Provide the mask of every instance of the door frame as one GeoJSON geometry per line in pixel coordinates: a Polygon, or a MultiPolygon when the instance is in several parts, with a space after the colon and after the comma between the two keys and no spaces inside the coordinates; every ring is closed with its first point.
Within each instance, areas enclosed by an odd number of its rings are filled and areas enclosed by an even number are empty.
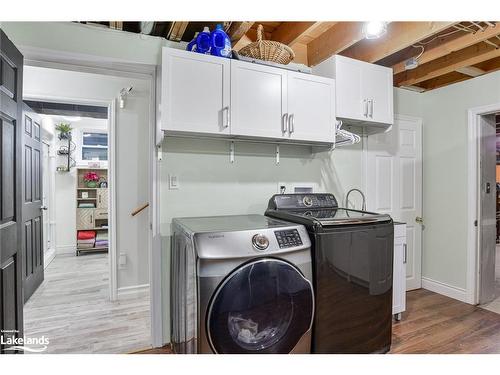
{"type": "Polygon", "coordinates": [[[479,303],[480,273],[480,268],[481,250],[479,244],[481,232],[479,224],[476,228],[475,221],[479,219],[481,215],[480,208],[480,177],[481,179],[479,164],[481,154],[480,139],[481,134],[480,119],[481,116],[500,112],[500,103],[487,105],[468,109],[467,135],[468,133],[467,144],[467,229],[466,295],[466,302],[475,305],[479,303]]]}
{"type": "MultiPolygon", "coordinates": [[[[162,263],[159,202],[161,186],[160,172],[161,150],[156,144],[161,142],[162,133],[158,131],[160,125],[158,120],[157,111],[159,103],[159,91],[158,82],[161,72],[156,65],[152,65],[129,62],[106,57],[64,52],[56,50],[34,48],[18,45],[25,58],[24,65],[90,73],[119,76],[129,78],[148,79],[151,85],[150,102],[150,138],[149,143],[150,177],[151,181],[149,195],[150,208],[149,212],[150,226],[150,232],[148,244],[149,261],[149,268],[151,327],[151,343],[153,347],[160,347],[171,340],[163,337],[162,273],[162,263]]],[[[113,115],[117,107],[113,100],[113,115]]],[[[110,128],[115,125],[110,122],[110,128]]],[[[112,104],[108,102],[106,106],[112,104]]]]}

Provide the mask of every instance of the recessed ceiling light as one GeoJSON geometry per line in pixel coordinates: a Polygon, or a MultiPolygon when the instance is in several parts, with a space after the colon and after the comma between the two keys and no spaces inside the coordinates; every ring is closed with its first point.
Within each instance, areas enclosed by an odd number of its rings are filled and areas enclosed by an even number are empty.
{"type": "Polygon", "coordinates": [[[379,21],[371,21],[365,23],[363,30],[364,35],[366,39],[376,39],[380,37],[386,33],[387,29],[387,22],[379,21]]]}

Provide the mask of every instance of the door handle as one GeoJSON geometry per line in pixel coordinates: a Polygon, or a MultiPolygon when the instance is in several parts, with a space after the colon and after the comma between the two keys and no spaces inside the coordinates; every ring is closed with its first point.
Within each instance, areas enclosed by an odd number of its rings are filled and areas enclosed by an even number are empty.
{"type": "Polygon", "coordinates": [[[374,100],[372,99],[370,99],[370,118],[374,119],[373,118],[373,114],[374,100]]]}
{"type": "Polygon", "coordinates": [[[485,192],[486,194],[490,194],[491,192],[491,185],[488,181],[485,185],[485,192]]]}
{"type": "Polygon", "coordinates": [[[363,102],[364,104],[364,117],[368,117],[368,100],[366,99],[365,98],[363,102]]]}
{"type": "Polygon", "coordinates": [[[292,134],[294,131],[294,114],[291,114],[289,117],[289,134],[292,134]]]}
{"type": "Polygon", "coordinates": [[[282,128],[282,132],[285,133],[287,132],[288,126],[288,115],[286,112],[283,116],[282,128]]]}
{"type": "Polygon", "coordinates": [[[230,110],[229,106],[227,106],[223,108],[223,112],[224,110],[226,113],[226,122],[223,128],[226,129],[230,126],[230,110]]]}
{"type": "Polygon", "coordinates": [[[44,211],[48,210],[48,207],[46,206],[42,206],[41,205],[40,210],[46,210],[44,211]]]}
{"type": "Polygon", "coordinates": [[[403,264],[406,264],[407,262],[407,245],[405,242],[403,245],[404,252],[403,255],[403,264]]]}
{"type": "Polygon", "coordinates": [[[423,224],[423,219],[422,217],[418,217],[418,215],[415,219],[416,222],[420,224],[423,224]]]}

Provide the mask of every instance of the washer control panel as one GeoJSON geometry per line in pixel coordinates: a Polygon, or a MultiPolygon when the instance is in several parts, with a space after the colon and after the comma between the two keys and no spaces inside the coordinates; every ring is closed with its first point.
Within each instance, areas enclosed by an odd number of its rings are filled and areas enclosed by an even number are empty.
{"type": "Polygon", "coordinates": [[[299,233],[297,229],[291,229],[289,230],[285,230],[275,231],[275,235],[280,248],[286,248],[299,246],[303,245],[303,243],[299,233]]]}
{"type": "Polygon", "coordinates": [[[304,209],[308,208],[315,209],[325,209],[338,207],[337,201],[332,194],[324,193],[313,193],[309,194],[284,194],[274,195],[271,199],[268,206],[269,209],[285,210],[294,209],[304,209]]]}

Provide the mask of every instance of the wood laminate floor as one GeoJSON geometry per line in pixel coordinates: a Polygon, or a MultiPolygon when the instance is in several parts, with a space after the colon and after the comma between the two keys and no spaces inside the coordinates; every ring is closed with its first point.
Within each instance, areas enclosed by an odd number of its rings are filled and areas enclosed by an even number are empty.
{"type": "Polygon", "coordinates": [[[496,245],[496,260],[495,271],[496,293],[496,299],[489,303],[480,306],[483,308],[497,313],[500,314],[500,245],[496,245]]]}
{"type": "Polygon", "coordinates": [[[39,337],[43,335],[50,340],[46,353],[127,353],[150,347],[150,309],[149,292],[121,296],[117,302],[109,301],[108,265],[107,254],[90,254],[81,256],[67,255],[57,256],[45,270],[45,279],[43,283],[24,306],[24,324],[26,337],[39,337]]]}
{"type": "MultiPolygon", "coordinates": [[[[394,322],[393,327],[392,347],[390,353],[395,354],[424,354],[428,353],[439,354],[459,353],[463,354],[500,353],[500,315],[493,312],[452,299],[423,289],[407,292],[407,311],[403,313],[403,319],[399,322],[394,322]]],[[[167,346],[163,348],[141,351],[140,354],[171,354],[171,348],[167,346]]]]}

